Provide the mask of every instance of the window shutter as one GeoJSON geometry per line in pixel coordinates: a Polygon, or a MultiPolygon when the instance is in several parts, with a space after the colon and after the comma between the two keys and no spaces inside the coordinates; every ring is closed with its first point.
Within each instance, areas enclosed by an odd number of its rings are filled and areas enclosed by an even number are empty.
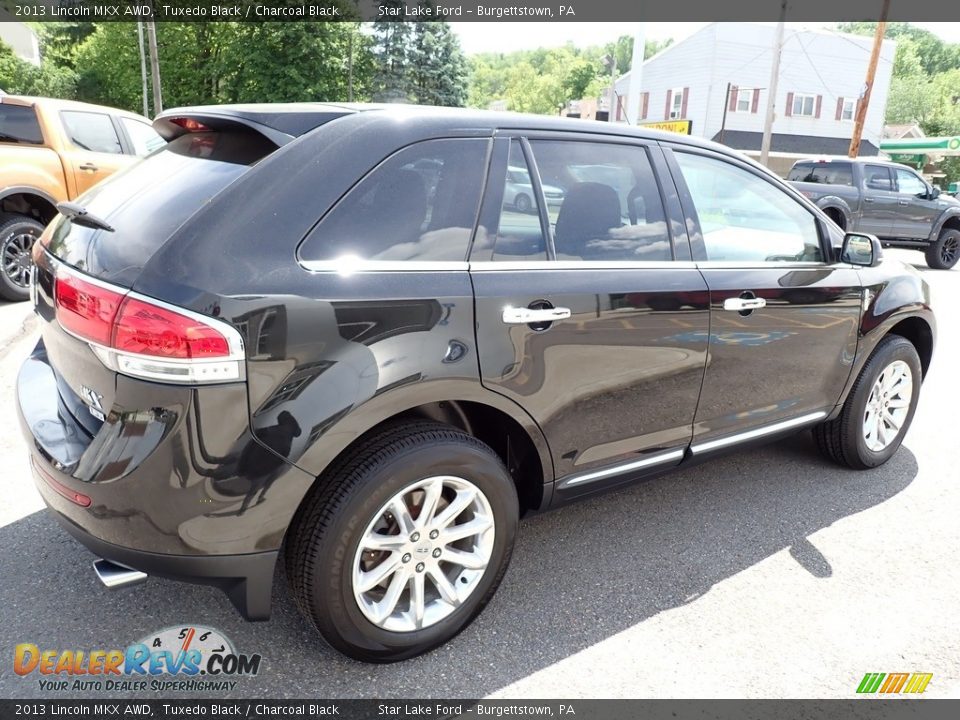
{"type": "Polygon", "coordinates": [[[787,95],[786,105],[785,116],[788,117],[792,116],[792,107],[793,103],[794,93],[790,92],[787,95]]]}
{"type": "Polygon", "coordinates": [[[641,110],[641,119],[647,119],[648,115],[649,97],[649,92],[642,93],[641,110]]]}
{"type": "Polygon", "coordinates": [[[670,115],[672,95],[672,90],[668,90],[666,94],[666,102],[665,107],[664,120],[670,120],[670,115]]]}
{"type": "Polygon", "coordinates": [[[822,99],[822,95],[817,95],[816,99],[815,108],[815,118],[819,119],[821,116],[822,99]]]}
{"type": "Polygon", "coordinates": [[[753,95],[751,109],[751,114],[755,114],[758,112],[760,93],[760,89],[756,87],[753,91],[753,95]]]}
{"type": "Polygon", "coordinates": [[[836,113],[835,120],[842,120],[843,107],[844,103],[844,97],[838,97],[837,102],[836,109],[836,113]]]}
{"type": "Polygon", "coordinates": [[[732,86],[730,90],[730,94],[729,101],[728,110],[732,112],[736,111],[738,99],[738,86],[732,86]]]}
{"type": "Polygon", "coordinates": [[[686,118],[687,116],[688,99],[689,89],[688,87],[684,87],[682,93],[681,118],[686,118]]]}

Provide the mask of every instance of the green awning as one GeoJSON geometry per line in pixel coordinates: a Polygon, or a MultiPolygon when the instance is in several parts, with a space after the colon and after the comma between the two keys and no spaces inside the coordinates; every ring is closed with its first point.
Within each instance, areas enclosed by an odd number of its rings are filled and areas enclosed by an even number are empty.
{"type": "Polygon", "coordinates": [[[880,148],[883,152],[901,154],[960,154],[960,136],[950,137],[913,138],[895,139],[888,139],[880,141],[880,148]]]}

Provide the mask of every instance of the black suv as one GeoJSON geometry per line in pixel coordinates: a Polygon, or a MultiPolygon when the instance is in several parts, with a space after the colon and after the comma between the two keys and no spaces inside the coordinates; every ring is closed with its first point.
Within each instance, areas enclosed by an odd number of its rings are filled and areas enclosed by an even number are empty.
{"type": "Polygon", "coordinates": [[[170,145],[65,207],[36,245],[33,296],[43,335],[18,378],[18,407],[40,493],[65,528],[102,559],[94,563],[104,583],[123,584],[147,573],[221,586],[248,619],[267,619],[275,564],[283,546],[287,578],[299,607],[333,646],[356,658],[381,662],[411,657],[445,641],[464,628],[490,599],[507,568],[520,516],[812,426],[823,452],[850,468],[874,468],[896,452],[911,421],[935,342],[928,287],[913,269],[882,258],[876,237],[843,234],[816,206],[767,171],[721,146],[687,137],[566,119],[429,108],[293,105],[191,108],[167,111],[154,124],[170,145]],[[511,167],[529,173],[532,195],[523,207],[504,193],[511,167]]]}

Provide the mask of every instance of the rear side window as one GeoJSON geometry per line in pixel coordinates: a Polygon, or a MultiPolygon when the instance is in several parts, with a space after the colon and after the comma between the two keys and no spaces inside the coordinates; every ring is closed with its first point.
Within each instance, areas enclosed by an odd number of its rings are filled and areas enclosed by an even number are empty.
{"type": "Polygon", "coordinates": [[[636,146],[564,141],[531,141],[534,160],[540,174],[558,260],[619,261],[668,261],[673,258],[661,195],[646,149],[636,146]]]}
{"type": "Polygon", "coordinates": [[[124,117],[120,119],[133,147],[134,154],[138,156],[143,157],[164,146],[165,142],[161,136],[147,123],[124,117]]]}
{"type": "Polygon", "coordinates": [[[484,139],[439,139],[419,143],[406,147],[385,160],[360,181],[323,219],[301,246],[299,254],[303,261],[328,261],[346,258],[376,261],[465,261],[479,203],[489,141],[484,139]]]}
{"type": "Polygon", "coordinates": [[[892,177],[888,167],[880,165],[866,165],[864,169],[866,187],[873,190],[881,190],[892,191],[894,188],[892,177]]]}
{"type": "Polygon", "coordinates": [[[40,126],[34,108],[14,105],[0,104],[0,142],[10,142],[32,144],[43,144],[43,138],[40,126]]]}
{"type": "Polygon", "coordinates": [[[62,117],[68,135],[72,143],[80,149],[103,153],[118,154],[123,153],[119,138],[109,115],[89,112],[63,111],[62,117]]]}
{"type": "Polygon", "coordinates": [[[788,181],[800,182],[830,184],[853,186],[852,166],[848,163],[796,163],[788,175],[788,181]]]}

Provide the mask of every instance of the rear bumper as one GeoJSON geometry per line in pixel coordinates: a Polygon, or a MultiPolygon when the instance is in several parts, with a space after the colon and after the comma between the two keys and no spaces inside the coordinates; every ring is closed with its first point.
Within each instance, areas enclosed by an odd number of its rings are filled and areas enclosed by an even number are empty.
{"type": "Polygon", "coordinates": [[[279,551],[273,551],[240,555],[188,556],[153,553],[118,546],[96,538],[62,514],[51,508],[52,513],[68,533],[97,556],[158,577],[214,586],[222,589],[246,620],[266,620],[270,617],[273,574],[279,551]]]}

